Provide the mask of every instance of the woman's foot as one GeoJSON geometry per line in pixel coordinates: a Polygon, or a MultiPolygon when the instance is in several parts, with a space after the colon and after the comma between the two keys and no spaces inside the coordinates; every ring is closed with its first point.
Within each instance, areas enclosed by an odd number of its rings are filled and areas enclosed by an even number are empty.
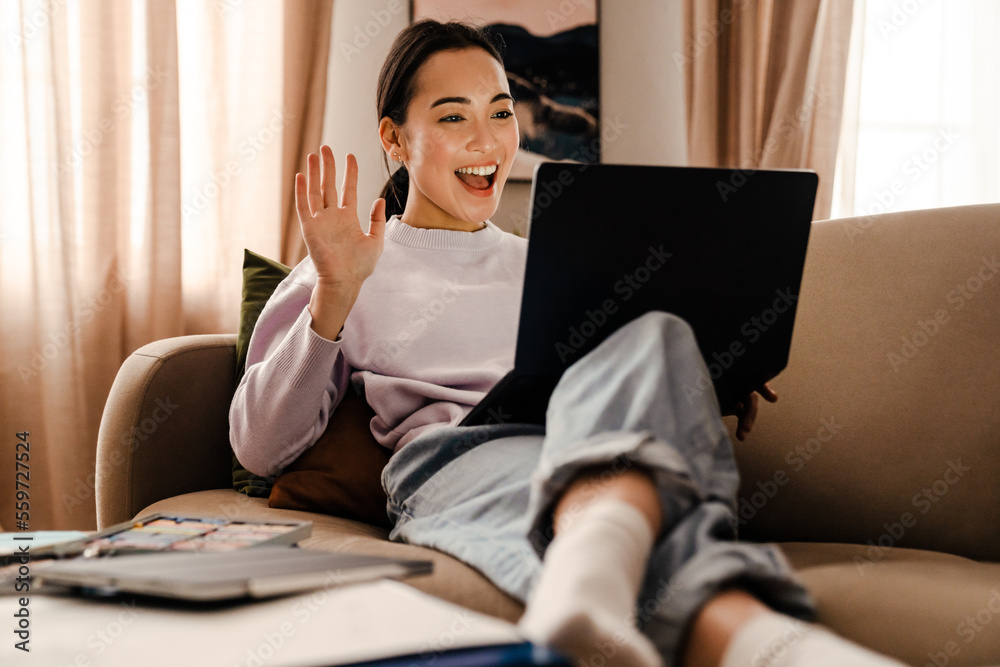
{"type": "Polygon", "coordinates": [[[738,629],[726,649],[720,667],[840,667],[847,665],[854,667],[902,667],[903,663],[875,653],[849,641],[819,626],[805,623],[771,610],[757,615],[738,629]]]}
{"type": "Polygon", "coordinates": [[[639,632],[634,625],[635,603],[654,539],[653,531],[646,516],[634,506],[622,500],[602,499],[588,504],[574,516],[570,525],[560,528],[545,554],[541,576],[530,597],[520,628],[528,638],[537,643],[550,644],[587,665],[593,664],[652,667],[663,663],[651,641],[639,632]]]}

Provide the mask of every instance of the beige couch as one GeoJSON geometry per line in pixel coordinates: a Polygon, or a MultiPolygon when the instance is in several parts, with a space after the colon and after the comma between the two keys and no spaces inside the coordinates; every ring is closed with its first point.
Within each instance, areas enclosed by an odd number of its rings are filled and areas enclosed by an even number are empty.
{"type": "MultiPolygon", "coordinates": [[[[816,222],[811,237],[789,367],[772,384],[781,397],[777,405],[764,404],[749,441],[736,445],[743,482],[740,505],[743,538],[778,542],[819,603],[819,620],[860,643],[918,665],[978,665],[1000,663],[1000,263],[1000,205],[985,205],[816,222]]],[[[231,490],[227,411],[233,389],[235,335],[204,335],[159,341],[134,352],[121,368],[105,409],[98,448],[97,509],[101,527],[156,510],[313,520],[315,529],[305,548],[432,558],[435,574],[410,580],[413,586],[480,611],[514,621],[523,609],[472,569],[442,554],[386,541],[383,529],[329,516],[268,508],[265,500],[248,498],[231,490]]]]}

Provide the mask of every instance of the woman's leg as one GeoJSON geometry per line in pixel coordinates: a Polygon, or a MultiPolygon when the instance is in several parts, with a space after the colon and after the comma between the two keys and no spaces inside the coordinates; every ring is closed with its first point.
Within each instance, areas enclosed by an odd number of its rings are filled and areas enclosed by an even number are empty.
{"type": "Polygon", "coordinates": [[[520,626],[527,636],[538,643],[553,644],[586,664],[591,663],[656,667],[662,662],[656,647],[640,633],[634,622],[634,609],[650,553],[660,526],[661,510],[656,490],[649,476],[638,468],[615,472],[598,467],[582,471],[559,498],[553,516],[555,538],[547,548],[541,574],[533,590],[520,626]]]}
{"type": "Polygon", "coordinates": [[[391,457],[382,474],[382,484],[387,496],[387,513],[393,524],[389,539],[433,548],[451,555],[480,571],[499,588],[520,602],[524,602],[541,566],[539,557],[526,541],[529,479],[537,464],[544,432],[541,427],[515,424],[494,424],[471,427],[444,427],[422,435],[408,443],[391,457]]]}
{"type": "MultiPolygon", "coordinates": [[[[663,522],[655,486],[649,474],[642,470],[634,469],[618,474],[607,474],[610,469],[597,467],[582,472],[569,486],[556,504],[553,520],[557,537],[563,530],[571,530],[574,524],[586,511],[587,507],[598,502],[612,500],[629,504],[641,513],[651,532],[657,531],[663,522]]],[[[738,630],[756,616],[769,612],[769,608],[747,592],[735,589],[723,591],[709,601],[695,619],[680,663],[686,667],[713,667],[721,663],[725,650],[738,630]]]]}
{"type": "MultiPolygon", "coordinates": [[[[735,542],[735,516],[738,472],[713,393],[698,391],[700,377],[707,372],[690,328],[680,319],[664,313],[650,313],[626,325],[566,371],[551,398],[539,466],[533,476],[529,541],[545,560],[522,624],[531,636],[555,639],[585,664],[655,664],[660,656],[670,664],[720,664],[721,659],[741,659],[747,665],[771,645],[769,635],[786,633],[794,618],[773,613],[773,608],[804,619],[812,615],[811,601],[776,548],[735,542]],[[615,619],[590,610],[601,604],[572,608],[581,588],[612,598],[615,619]],[[651,660],[647,648],[620,626],[624,623],[641,628],[660,654],[651,660]],[[620,568],[633,573],[637,560],[646,577],[621,577],[620,568]],[[602,573],[617,583],[610,590],[602,584],[602,573]],[[597,632],[597,638],[580,637],[583,628],[597,632]],[[622,588],[630,611],[621,612],[622,588]],[[645,553],[637,553],[636,545],[646,544],[645,553]]],[[[859,661],[851,664],[891,664],[859,661]]]]}
{"type": "MultiPolygon", "coordinates": [[[[809,626],[794,618],[776,613],[747,591],[736,588],[723,588],[711,597],[693,619],[678,664],[688,667],[772,666],[799,665],[838,667],[845,664],[876,667],[900,664],[858,647],[815,626],[809,626]]],[[[606,475],[609,469],[593,468],[582,472],[569,486],[556,505],[553,519],[557,536],[576,530],[577,523],[592,520],[592,507],[625,504],[637,511],[651,535],[663,523],[655,486],[649,474],[642,470],[631,470],[615,475],[606,475]]],[[[597,656],[591,649],[596,648],[603,659],[600,664],[640,665],[655,663],[656,658],[628,643],[637,643],[637,638],[619,630],[617,637],[582,638],[576,635],[569,644],[597,656]]],[[[622,577],[612,571],[606,579],[621,587],[622,577]]],[[[561,591],[566,599],[573,599],[573,582],[563,582],[570,592],[561,591]]],[[[587,665],[594,661],[578,650],[575,654],[587,665]]],[[[631,604],[638,589],[637,585],[625,596],[631,604]]],[[[542,581],[548,572],[543,568],[542,581]]],[[[581,553],[571,555],[581,559],[581,553]]]]}

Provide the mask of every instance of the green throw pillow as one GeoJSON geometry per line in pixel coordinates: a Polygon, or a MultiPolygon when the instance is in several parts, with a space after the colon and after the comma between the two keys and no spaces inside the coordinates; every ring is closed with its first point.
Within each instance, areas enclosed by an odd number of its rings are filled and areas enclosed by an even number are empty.
{"type": "MultiPolygon", "coordinates": [[[[259,315],[278,284],[289,274],[291,268],[280,263],[266,258],[249,250],[244,250],[242,297],[240,313],[240,325],[237,335],[236,350],[237,354],[236,373],[236,381],[238,385],[244,373],[250,339],[259,315]]],[[[234,489],[251,497],[269,497],[274,478],[259,476],[245,469],[239,462],[233,452],[232,459],[232,476],[234,489]]]]}

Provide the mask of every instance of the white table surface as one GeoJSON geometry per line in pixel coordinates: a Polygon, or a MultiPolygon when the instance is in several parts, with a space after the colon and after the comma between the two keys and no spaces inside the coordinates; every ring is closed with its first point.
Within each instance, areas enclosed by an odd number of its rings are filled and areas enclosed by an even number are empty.
{"type": "Polygon", "coordinates": [[[438,600],[397,581],[385,580],[340,588],[320,589],[299,595],[222,607],[202,608],[152,604],[118,599],[106,600],[48,596],[33,593],[30,598],[30,654],[15,649],[17,597],[0,596],[0,665],[37,665],[46,667],[143,666],[282,667],[344,663],[410,653],[424,653],[431,658],[436,651],[457,647],[523,641],[514,625],[438,600]]]}

